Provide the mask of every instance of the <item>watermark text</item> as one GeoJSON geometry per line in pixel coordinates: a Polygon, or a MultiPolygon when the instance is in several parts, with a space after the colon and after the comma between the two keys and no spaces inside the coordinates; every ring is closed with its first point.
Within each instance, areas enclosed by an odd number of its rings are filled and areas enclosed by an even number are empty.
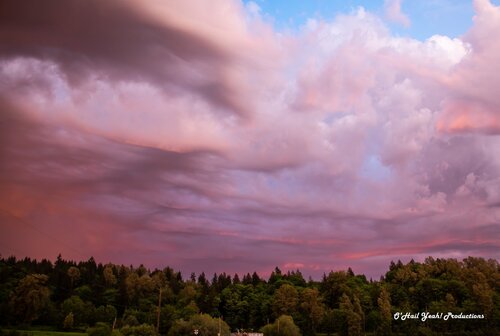
{"type": "Polygon", "coordinates": [[[434,313],[426,312],[415,312],[417,313],[409,312],[396,312],[393,316],[393,320],[399,320],[403,321],[408,320],[419,320],[423,322],[430,320],[445,320],[445,321],[449,320],[472,319],[483,319],[485,318],[484,314],[476,314],[472,313],[464,314],[465,313],[439,312],[434,313]]]}

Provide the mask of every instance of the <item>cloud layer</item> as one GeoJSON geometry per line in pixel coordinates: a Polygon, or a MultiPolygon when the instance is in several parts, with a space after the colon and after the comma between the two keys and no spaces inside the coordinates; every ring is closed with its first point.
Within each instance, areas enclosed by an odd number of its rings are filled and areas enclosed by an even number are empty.
{"type": "Polygon", "coordinates": [[[384,2],[385,6],[385,14],[388,19],[392,21],[402,25],[406,27],[410,26],[411,22],[407,15],[403,13],[401,9],[402,1],[400,0],[387,0],[384,2]]]}
{"type": "Polygon", "coordinates": [[[437,35],[423,41],[392,36],[380,18],[360,8],[328,22],[311,19],[294,35],[275,31],[255,7],[228,0],[213,7],[198,1],[105,1],[3,2],[0,9],[0,224],[2,253],[52,258],[59,253],[78,259],[94,255],[98,260],[159,266],[170,265],[187,272],[268,272],[276,265],[285,268],[299,268],[315,277],[328,270],[352,266],[354,270],[378,277],[391,259],[419,259],[429,255],[458,258],[473,255],[498,258],[500,235],[500,129],[499,68],[500,8],[485,0],[475,0],[474,27],[460,40],[437,35]]]}

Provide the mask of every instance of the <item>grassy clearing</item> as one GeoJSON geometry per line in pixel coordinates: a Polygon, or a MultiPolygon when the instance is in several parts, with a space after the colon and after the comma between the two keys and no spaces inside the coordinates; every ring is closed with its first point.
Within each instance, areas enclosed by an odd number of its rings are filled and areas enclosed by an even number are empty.
{"type": "MultiPolygon", "coordinates": [[[[87,335],[86,333],[82,332],[63,332],[55,331],[35,330],[15,330],[22,336],[82,336],[87,335]]],[[[9,331],[10,332],[14,330],[3,329],[3,334],[5,335],[9,335],[9,331]]]]}

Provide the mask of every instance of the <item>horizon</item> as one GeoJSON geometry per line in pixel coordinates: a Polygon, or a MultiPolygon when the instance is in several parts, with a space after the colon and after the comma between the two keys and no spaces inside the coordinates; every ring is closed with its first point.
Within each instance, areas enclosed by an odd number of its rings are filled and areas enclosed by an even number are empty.
{"type": "Polygon", "coordinates": [[[469,256],[500,260],[500,97],[497,92],[500,85],[500,0],[410,2],[401,0],[291,2],[288,6],[273,0],[242,1],[224,0],[215,5],[200,1],[88,1],[83,3],[49,0],[42,3],[2,1],[0,13],[0,254],[50,260],[59,254],[71,260],[87,260],[91,254],[97,262],[152,267],[168,266],[184,274],[199,273],[269,274],[278,266],[284,273],[299,269],[305,278],[318,279],[325,272],[350,269],[377,280],[394,260],[423,262],[426,257],[463,259],[469,256]]]}
{"type": "MultiPolygon", "coordinates": [[[[215,272],[211,273],[207,271],[184,273],[180,270],[173,268],[169,265],[165,265],[157,267],[148,267],[142,264],[128,264],[118,264],[110,262],[104,262],[97,260],[92,256],[85,260],[80,260],[66,259],[60,254],[54,259],[43,258],[39,259],[27,257],[19,258],[13,255],[7,256],[0,255],[0,260],[5,262],[9,259],[14,258],[16,262],[21,262],[28,260],[31,262],[41,263],[47,261],[51,263],[52,267],[55,267],[55,264],[59,259],[66,263],[73,264],[77,266],[93,260],[96,266],[106,267],[110,265],[117,267],[124,267],[133,270],[137,270],[144,267],[150,275],[156,272],[163,272],[168,269],[175,273],[178,273],[183,281],[189,281],[194,274],[197,282],[199,277],[203,274],[208,282],[211,284],[214,276],[224,275],[228,276],[233,280],[237,274],[239,281],[242,281],[245,276],[250,275],[257,274],[261,280],[267,283],[274,272],[278,269],[282,275],[287,275],[300,273],[303,279],[307,282],[311,281],[317,283],[322,282],[324,277],[326,277],[332,273],[343,272],[349,274],[351,271],[354,276],[362,276],[370,283],[377,283],[385,280],[385,276],[391,269],[392,264],[405,266],[413,263],[418,264],[427,264],[427,260],[431,260],[435,262],[441,260],[453,260],[462,263],[470,258],[481,259],[480,257],[469,256],[461,260],[454,258],[436,258],[429,256],[423,261],[416,261],[412,259],[406,263],[401,260],[391,260],[387,266],[385,272],[377,279],[370,277],[365,274],[356,272],[350,267],[343,269],[332,269],[323,273],[319,278],[314,278],[305,274],[299,269],[293,269],[281,270],[280,266],[275,266],[271,271],[265,274],[261,274],[255,271],[249,271],[237,273],[221,272],[215,272]]],[[[497,259],[488,259],[482,258],[487,262],[492,260],[498,263],[497,259]]]]}

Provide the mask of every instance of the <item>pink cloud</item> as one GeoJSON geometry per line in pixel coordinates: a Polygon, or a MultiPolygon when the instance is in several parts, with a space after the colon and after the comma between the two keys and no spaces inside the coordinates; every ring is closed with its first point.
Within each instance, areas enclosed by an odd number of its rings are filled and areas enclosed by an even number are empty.
{"type": "Polygon", "coordinates": [[[402,12],[401,7],[402,0],[385,0],[385,14],[388,19],[392,21],[400,24],[406,27],[410,26],[411,22],[407,15],[402,12]]]}
{"type": "Polygon", "coordinates": [[[0,14],[0,114],[0,203],[2,252],[53,258],[59,251],[79,259],[81,254],[93,255],[104,261],[149,263],[153,266],[171,265],[187,272],[268,272],[278,265],[288,268],[302,267],[314,275],[346,265],[375,276],[397,257],[424,258],[426,254],[466,256],[470,253],[498,258],[498,215],[500,172],[498,106],[496,69],[499,8],[486,1],[475,1],[477,12],[472,29],[461,40],[436,35],[425,41],[394,37],[380,18],[364,10],[308,25],[296,34],[279,34],[253,9],[228,0],[213,8],[199,2],[86,2],[81,8],[49,1],[39,8],[10,2],[0,14]],[[114,13],[95,18],[95,12],[114,13]]]}
{"type": "Polygon", "coordinates": [[[471,45],[471,52],[455,67],[446,81],[451,90],[449,97],[444,101],[442,117],[438,124],[439,129],[443,131],[468,133],[475,132],[490,134],[497,134],[500,129],[500,99],[495,91],[500,84],[500,80],[494,74],[497,69],[496,61],[500,56],[500,48],[493,40],[495,35],[500,29],[500,8],[485,0],[477,0],[473,2],[476,10],[473,27],[464,37],[465,41],[471,45]]]}

